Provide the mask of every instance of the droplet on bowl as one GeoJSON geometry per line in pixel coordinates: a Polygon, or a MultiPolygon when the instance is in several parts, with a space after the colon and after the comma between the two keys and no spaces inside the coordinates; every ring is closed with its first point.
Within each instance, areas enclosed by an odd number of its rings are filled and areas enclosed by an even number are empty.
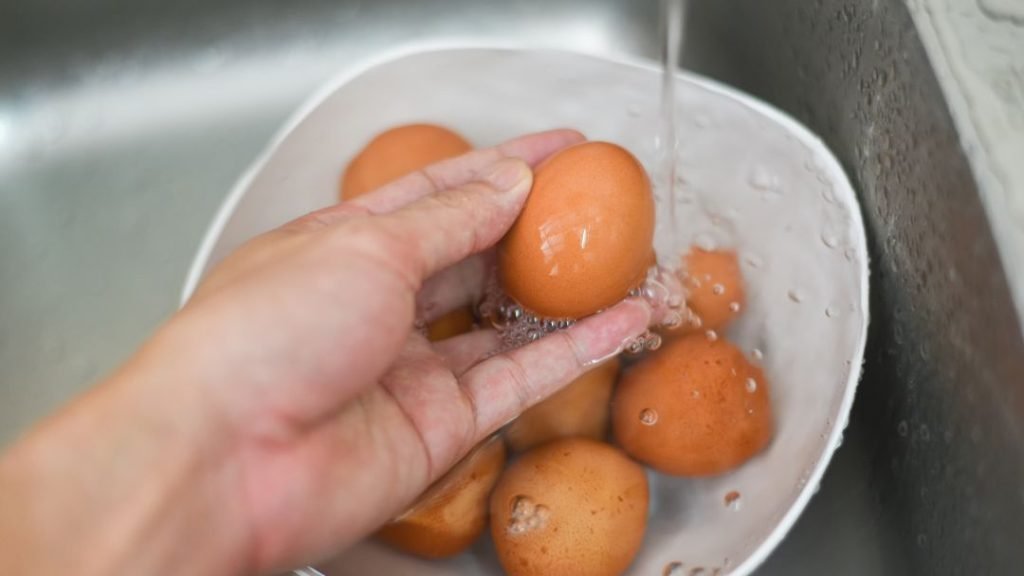
{"type": "Polygon", "coordinates": [[[727,493],[724,498],[724,502],[726,506],[730,509],[734,511],[740,510],[741,506],[741,494],[737,491],[734,490],[727,493]]]}
{"type": "Polygon", "coordinates": [[[748,179],[750,186],[758,190],[767,191],[774,191],[778,189],[779,185],[778,177],[762,166],[759,165],[754,167],[748,179]]]}
{"type": "Polygon", "coordinates": [[[829,231],[824,231],[821,236],[821,240],[826,247],[830,249],[834,249],[839,245],[839,240],[833,232],[829,231]]]}
{"type": "Polygon", "coordinates": [[[683,576],[684,572],[683,573],[684,565],[682,562],[675,561],[667,564],[665,566],[662,573],[662,576],[683,576]]]}

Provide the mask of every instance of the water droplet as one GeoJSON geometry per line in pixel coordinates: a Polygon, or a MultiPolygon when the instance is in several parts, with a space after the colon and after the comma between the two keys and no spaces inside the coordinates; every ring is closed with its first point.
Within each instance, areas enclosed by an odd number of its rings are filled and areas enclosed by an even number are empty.
{"type": "Polygon", "coordinates": [[[507,527],[507,531],[513,535],[519,535],[531,530],[534,530],[545,525],[550,517],[550,511],[544,504],[537,504],[528,496],[519,495],[514,498],[511,503],[511,510],[507,527]]]}
{"type": "Polygon", "coordinates": [[[839,244],[839,240],[835,234],[829,231],[824,231],[821,236],[821,240],[826,247],[830,249],[835,249],[839,244]]]}
{"type": "Polygon", "coordinates": [[[724,498],[724,502],[726,506],[730,509],[734,511],[740,510],[741,506],[741,494],[737,491],[734,490],[727,493],[724,498]]]}
{"type": "Polygon", "coordinates": [[[729,310],[735,313],[739,312],[741,306],[739,302],[733,302],[729,303],[729,310]]]}
{"type": "Polygon", "coordinates": [[[930,430],[927,425],[922,425],[919,432],[919,435],[922,441],[926,442],[930,441],[930,430]]]}
{"type": "Polygon", "coordinates": [[[748,393],[752,393],[756,392],[758,386],[756,380],[753,378],[747,378],[745,383],[745,387],[748,393]]]}
{"type": "Polygon", "coordinates": [[[657,423],[658,419],[658,414],[654,409],[644,408],[640,413],[639,417],[641,424],[648,426],[652,426],[657,423]]]}
{"type": "Polygon", "coordinates": [[[642,335],[630,340],[625,344],[624,349],[628,354],[638,354],[644,350],[645,344],[644,336],[642,335]]]}
{"type": "Polygon", "coordinates": [[[762,166],[757,166],[752,170],[747,182],[755,189],[765,191],[776,191],[779,187],[779,181],[777,176],[762,166]]]}
{"type": "Polygon", "coordinates": [[[712,286],[712,290],[713,294],[717,295],[721,295],[725,293],[725,289],[724,285],[717,283],[712,286]]]}
{"type": "Polygon", "coordinates": [[[659,334],[655,333],[651,333],[645,340],[645,349],[649,351],[653,351],[658,350],[661,346],[662,342],[662,338],[659,334]]]}
{"type": "Polygon", "coordinates": [[[908,425],[906,421],[900,421],[897,426],[897,432],[900,437],[906,437],[908,433],[909,429],[908,425]]]}
{"type": "Polygon", "coordinates": [[[697,399],[701,398],[701,392],[697,389],[693,389],[691,393],[692,398],[697,399]]]}
{"type": "Polygon", "coordinates": [[[683,576],[684,563],[676,561],[665,565],[664,570],[663,568],[662,576],[683,576]]]}
{"type": "Polygon", "coordinates": [[[917,536],[916,541],[917,545],[922,548],[926,546],[928,541],[926,534],[920,532],[917,536]]]}
{"type": "Polygon", "coordinates": [[[838,315],[838,309],[832,306],[828,306],[825,310],[825,314],[827,318],[832,318],[838,315]]]}
{"type": "Polygon", "coordinates": [[[843,253],[846,260],[850,262],[854,262],[856,255],[856,250],[852,247],[845,248],[843,253]]]}
{"type": "Polygon", "coordinates": [[[714,330],[707,330],[705,333],[706,338],[710,341],[714,342],[718,339],[718,335],[716,331],[714,330]]]}
{"type": "Polygon", "coordinates": [[[663,327],[671,330],[677,328],[682,325],[683,321],[683,316],[677,311],[671,311],[667,313],[661,324],[663,327]]]}
{"type": "Polygon", "coordinates": [[[744,258],[744,263],[750,267],[755,269],[760,267],[763,263],[760,257],[754,254],[747,254],[744,258]]]}
{"type": "Polygon", "coordinates": [[[755,360],[759,361],[763,360],[763,351],[758,348],[754,348],[751,352],[752,355],[755,360]]]}
{"type": "Polygon", "coordinates": [[[797,289],[790,289],[787,294],[788,298],[795,303],[799,303],[803,301],[803,296],[801,292],[797,289]]]}

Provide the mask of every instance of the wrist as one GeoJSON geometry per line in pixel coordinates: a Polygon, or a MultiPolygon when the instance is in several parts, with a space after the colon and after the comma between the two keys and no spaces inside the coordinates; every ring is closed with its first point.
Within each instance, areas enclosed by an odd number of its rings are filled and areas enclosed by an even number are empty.
{"type": "Polygon", "coordinates": [[[0,544],[0,573],[65,574],[70,567],[76,574],[229,574],[243,571],[248,544],[243,510],[232,509],[242,502],[233,496],[235,482],[215,415],[207,413],[184,367],[163,365],[156,345],[153,351],[142,350],[126,367],[30,433],[0,459],[0,544]]]}

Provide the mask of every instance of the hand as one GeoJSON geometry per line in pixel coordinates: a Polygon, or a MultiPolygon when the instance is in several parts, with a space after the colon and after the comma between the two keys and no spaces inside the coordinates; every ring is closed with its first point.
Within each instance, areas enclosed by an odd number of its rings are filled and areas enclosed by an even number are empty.
{"type": "Polygon", "coordinates": [[[531,166],[582,137],[568,130],[525,137],[438,164],[354,200],[313,213],[251,241],[214,270],[192,299],[120,372],[20,442],[0,463],[0,547],[19,551],[10,569],[0,559],[0,572],[56,573],[73,565],[77,574],[148,573],[267,573],[323,558],[360,539],[401,510],[476,443],[645,329],[651,311],[640,301],[628,301],[523,348],[489,357],[498,342],[494,331],[483,330],[431,344],[412,327],[479,298],[490,262],[487,252],[510,227],[530,191],[531,166]]]}

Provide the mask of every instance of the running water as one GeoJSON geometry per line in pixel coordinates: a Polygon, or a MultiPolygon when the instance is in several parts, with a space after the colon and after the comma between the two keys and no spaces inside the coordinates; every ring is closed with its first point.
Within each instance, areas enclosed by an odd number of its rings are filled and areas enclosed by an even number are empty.
{"type": "MultiPolygon", "coordinates": [[[[656,165],[658,194],[667,210],[657,220],[657,225],[668,227],[667,234],[660,235],[668,239],[668,245],[659,247],[661,255],[674,257],[682,244],[678,231],[677,214],[678,181],[677,167],[679,148],[679,136],[677,128],[675,88],[676,84],[676,72],[679,67],[679,58],[682,48],[686,0],[662,0],[661,5],[662,27],[662,68],[661,105],[656,146],[657,154],[656,165]]],[[[669,264],[675,266],[674,261],[669,264]]]]}
{"type": "MultiPolygon", "coordinates": [[[[679,148],[677,128],[675,88],[680,53],[682,49],[686,0],[661,0],[662,50],[662,74],[659,122],[655,139],[654,190],[660,206],[655,225],[665,231],[655,236],[668,244],[655,246],[660,261],[649,269],[645,282],[630,293],[630,297],[644,298],[652,306],[655,325],[672,330],[684,324],[699,327],[699,321],[685,305],[684,293],[676,268],[685,245],[678,230],[677,207],[678,188],[677,167],[679,148]]],[[[504,293],[494,272],[478,310],[479,317],[487,320],[501,335],[502,345],[500,351],[525,345],[555,331],[567,328],[575,322],[571,318],[544,318],[531,314],[504,293]]],[[[657,349],[661,344],[661,337],[657,332],[650,330],[622,344],[624,352],[634,354],[657,349]]]]}

